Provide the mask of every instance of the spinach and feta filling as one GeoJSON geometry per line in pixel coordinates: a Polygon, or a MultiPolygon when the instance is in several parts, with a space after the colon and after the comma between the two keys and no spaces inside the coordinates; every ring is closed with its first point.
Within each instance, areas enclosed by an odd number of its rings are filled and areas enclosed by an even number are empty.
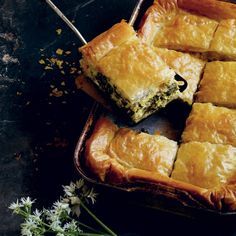
{"type": "Polygon", "coordinates": [[[179,88],[177,84],[178,83],[164,84],[162,89],[157,93],[153,96],[147,95],[138,101],[132,102],[123,96],[117,87],[111,84],[109,79],[103,75],[99,73],[94,77],[90,77],[100,90],[102,90],[105,95],[109,96],[120,109],[129,117],[136,123],[153,113],[159,109],[164,107],[171,101],[177,98],[179,93],[179,88]]]}

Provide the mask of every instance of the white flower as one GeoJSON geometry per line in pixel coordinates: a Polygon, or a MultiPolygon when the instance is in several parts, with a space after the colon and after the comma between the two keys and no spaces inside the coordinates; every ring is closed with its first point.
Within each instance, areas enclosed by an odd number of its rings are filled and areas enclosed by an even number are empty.
{"type": "Polygon", "coordinates": [[[34,222],[35,222],[36,225],[41,225],[43,221],[42,220],[40,217],[41,217],[42,213],[43,212],[41,212],[36,209],[33,214],[34,215],[30,214],[29,214],[28,218],[32,220],[34,222]]]}
{"type": "Polygon", "coordinates": [[[33,215],[29,215],[25,223],[22,224],[22,226],[23,226],[30,229],[35,229],[37,226],[37,222],[35,222],[35,221],[31,216],[33,215]]]}
{"type": "Polygon", "coordinates": [[[22,227],[21,231],[21,235],[26,236],[32,236],[33,235],[30,229],[23,227],[22,227]]]}
{"type": "Polygon", "coordinates": [[[96,198],[98,194],[94,192],[94,189],[93,188],[89,189],[86,187],[85,187],[81,190],[83,190],[83,194],[81,195],[88,201],[86,202],[90,202],[87,200],[92,200],[90,201],[94,204],[96,200],[96,198]]]}
{"type": "Polygon", "coordinates": [[[40,236],[44,235],[45,231],[46,231],[44,227],[42,226],[37,225],[37,223],[36,223],[30,219],[27,219],[25,223],[21,224],[21,235],[26,236],[40,236]]]}
{"type": "Polygon", "coordinates": [[[66,209],[70,206],[68,205],[70,204],[59,201],[56,201],[53,205],[53,208],[58,209],[66,209]]]}
{"type": "Polygon", "coordinates": [[[38,218],[40,218],[42,214],[42,212],[37,209],[34,211],[34,216],[38,218]]]}
{"type": "MultiPolygon", "coordinates": [[[[90,201],[94,203],[96,199],[97,193],[95,193],[93,188],[88,188],[85,184],[83,178],[75,183],[71,182],[69,186],[63,186],[65,193],[63,197],[60,197],[60,200],[54,203],[51,209],[43,209],[42,211],[36,210],[32,213],[31,209],[32,205],[35,201],[30,199],[29,197],[25,198],[21,198],[20,203],[18,200],[14,203],[13,203],[8,207],[15,213],[23,216],[25,221],[21,226],[21,234],[24,236],[41,236],[46,234],[44,233],[53,233],[58,236],[66,236],[79,235],[82,231],[79,227],[79,223],[70,217],[77,215],[77,219],[80,215],[80,206],[85,200],[88,204],[90,201]]],[[[89,211],[88,209],[84,208],[84,210],[89,211]]]]}
{"type": "Polygon", "coordinates": [[[79,189],[83,187],[84,185],[84,179],[78,179],[80,180],[76,181],[76,188],[79,189]]]}
{"type": "Polygon", "coordinates": [[[52,222],[50,225],[51,230],[58,232],[63,232],[64,231],[62,227],[61,226],[61,221],[57,220],[57,221],[52,222]]]}
{"type": "Polygon", "coordinates": [[[70,232],[72,231],[77,232],[82,232],[77,223],[75,220],[73,220],[70,222],[65,224],[63,228],[65,231],[70,232]]]}
{"type": "Polygon", "coordinates": [[[20,208],[24,207],[23,206],[20,202],[19,204],[18,198],[17,201],[12,203],[11,204],[9,207],[9,209],[13,210],[13,214],[14,213],[18,214],[20,212],[20,208]]]}
{"type": "Polygon", "coordinates": [[[21,198],[21,202],[23,206],[27,207],[31,207],[32,205],[35,201],[36,200],[31,200],[31,198],[29,197],[25,198],[21,198]]]}
{"type": "Polygon", "coordinates": [[[58,221],[60,217],[57,213],[56,215],[54,210],[44,210],[44,214],[46,215],[46,219],[50,222],[58,221]]]}
{"type": "Polygon", "coordinates": [[[76,189],[76,185],[72,182],[71,181],[70,185],[66,186],[63,186],[63,190],[64,190],[66,196],[70,197],[74,195],[76,189]]]}
{"type": "Polygon", "coordinates": [[[81,201],[79,198],[80,197],[71,197],[70,200],[72,205],[79,205],[81,201]]]}
{"type": "Polygon", "coordinates": [[[54,203],[53,206],[54,214],[59,215],[60,215],[64,212],[65,212],[69,215],[71,211],[69,204],[64,202],[58,201],[54,203]]]}
{"type": "Polygon", "coordinates": [[[94,191],[93,187],[89,192],[87,196],[87,199],[88,197],[91,201],[93,205],[94,204],[96,200],[96,198],[98,194],[94,192],[94,191]]]}
{"type": "MultiPolygon", "coordinates": [[[[70,197],[68,198],[64,198],[66,197],[62,198],[61,196],[60,201],[64,203],[68,203],[69,205],[70,201],[70,197]]],[[[72,195],[72,197],[73,197],[73,196],[72,195]]]]}

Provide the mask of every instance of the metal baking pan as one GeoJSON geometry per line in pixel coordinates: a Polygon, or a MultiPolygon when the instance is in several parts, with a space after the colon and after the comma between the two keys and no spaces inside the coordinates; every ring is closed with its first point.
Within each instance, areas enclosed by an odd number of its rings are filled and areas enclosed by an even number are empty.
{"type": "MultiPolygon", "coordinates": [[[[121,185],[113,185],[101,182],[87,169],[84,163],[85,158],[84,151],[85,143],[90,136],[97,121],[102,116],[107,117],[119,126],[127,126],[135,130],[144,131],[152,134],[157,132],[166,137],[179,142],[182,131],[183,131],[186,119],[188,116],[191,109],[190,106],[179,101],[174,101],[167,106],[166,108],[147,118],[141,122],[135,125],[124,123],[124,117],[117,112],[112,112],[102,107],[99,103],[95,102],[91,108],[85,124],[76,146],[74,154],[74,161],[76,169],[81,176],[89,182],[102,188],[110,191],[114,191],[121,196],[126,202],[158,210],[191,218],[204,220],[205,219],[217,220],[231,222],[236,219],[236,212],[222,212],[209,209],[207,205],[188,196],[188,194],[179,190],[156,184],[146,184],[140,183],[121,185]]],[[[146,9],[151,3],[151,1],[144,1],[144,7],[135,25],[137,25],[146,9]]]]}
{"type": "MultiPolygon", "coordinates": [[[[159,210],[192,218],[203,219],[209,219],[226,218],[231,220],[236,219],[236,212],[221,212],[214,210],[207,209],[208,206],[201,202],[191,198],[186,192],[183,192],[173,188],[169,188],[158,184],[146,184],[140,183],[121,185],[113,185],[101,182],[95,178],[93,174],[87,169],[84,163],[85,158],[84,151],[85,143],[90,136],[97,121],[102,116],[107,117],[120,126],[129,126],[123,123],[122,118],[117,116],[117,115],[106,110],[96,102],[95,102],[92,107],[89,115],[77,144],[74,155],[74,160],[75,166],[79,174],[90,183],[97,185],[103,188],[110,189],[123,196],[124,200],[130,203],[159,210]]],[[[184,126],[185,118],[188,115],[189,109],[185,104],[180,104],[172,103],[165,109],[153,115],[136,125],[128,127],[137,130],[144,130],[147,132],[152,133],[159,132],[165,136],[174,140],[179,140],[180,135],[184,126]],[[178,113],[176,109],[176,104],[178,108],[178,113]],[[175,117],[175,122],[173,122],[173,117],[175,117]],[[181,118],[177,115],[181,114],[181,118]]]]}

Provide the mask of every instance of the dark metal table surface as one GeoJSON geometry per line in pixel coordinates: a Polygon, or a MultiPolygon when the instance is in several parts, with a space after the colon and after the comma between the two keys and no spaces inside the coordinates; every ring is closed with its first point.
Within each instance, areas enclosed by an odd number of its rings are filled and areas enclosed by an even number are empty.
{"type": "MultiPolygon", "coordinates": [[[[78,177],[73,164],[73,154],[76,143],[93,101],[81,91],[77,90],[75,83],[79,61],[79,54],[76,49],[81,45],[76,37],[44,2],[39,0],[0,0],[0,235],[20,235],[19,229],[20,219],[12,215],[7,208],[10,203],[23,196],[30,196],[37,199],[37,207],[48,206],[62,193],[61,185],[67,184],[78,177]],[[64,69],[60,68],[60,65],[53,65],[52,68],[45,69],[45,65],[38,62],[47,63],[49,58],[56,58],[64,61],[64,69]],[[68,55],[60,55],[55,52],[58,48],[68,51],[68,55]],[[62,29],[61,33],[57,30],[62,29]]],[[[236,224],[214,224],[211,220],[203,222],[184,218],[133,205],[108,190],[100,191],[97,203],[93,210],[109,225],[120,234],[149,235],[222,235],[236,235],[236,224]]],[[[87,41],[123,18],[128,19],[136,2],[135,0],[55,0],[55,2],[83,33],[87,41]]]]}

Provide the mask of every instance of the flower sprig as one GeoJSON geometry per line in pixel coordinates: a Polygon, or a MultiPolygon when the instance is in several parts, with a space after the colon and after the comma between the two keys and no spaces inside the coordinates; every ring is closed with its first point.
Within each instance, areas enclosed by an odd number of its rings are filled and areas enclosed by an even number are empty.
{"type": "Polygon", "coordinates": [[[115,236],[116,234],[100,220],[90,211],[86,205],[90,203],[94,204],[96,200],[97,195],[93,188],[89,188],[85,183],[83,179],[75,182],[76,183],[71,182],[69,186],[63,186],[64,194],[59,200],[54,203],[51,208],[40,211],[36,209],[32,212],[32,207],[36,200],[33,200],[29,197],[18,200],[10,205],[9,207],[13,212],[15,214],[20,215],[24,218],[24,222],[21,225],[21,235],[26,236],[39,236],[44,235],[50,233],[59,236],[83,236],[110,235],[115,236]],[[104,232],[95,229],[88,225],[81,222],[79,218],[82,209],[86,211],[100,226],[104,231],[104,232]]]}

